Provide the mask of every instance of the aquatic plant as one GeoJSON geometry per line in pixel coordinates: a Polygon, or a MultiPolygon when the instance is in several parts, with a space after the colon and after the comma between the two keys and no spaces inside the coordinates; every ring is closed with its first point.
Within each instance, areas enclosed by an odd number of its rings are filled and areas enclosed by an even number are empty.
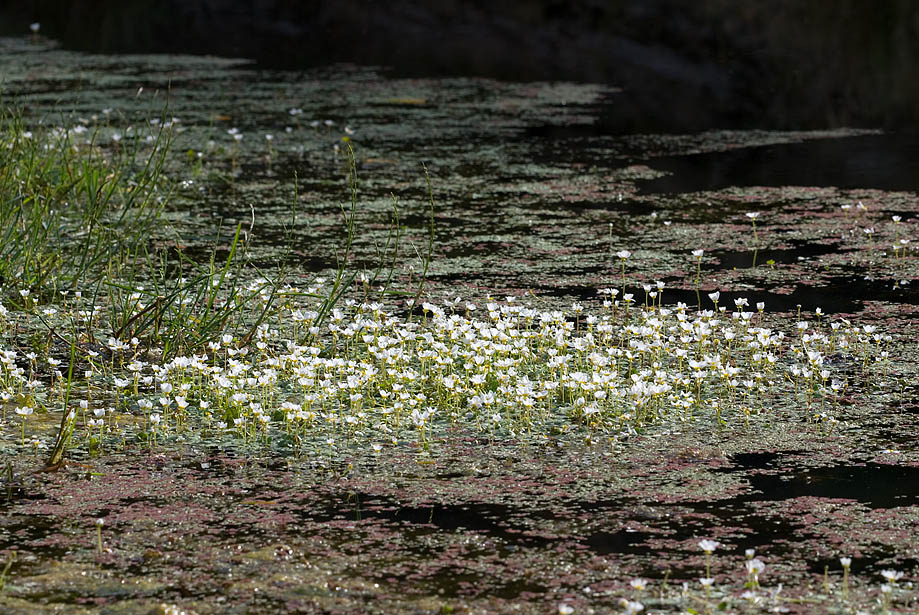
{"type": "Polygon", "coordinates": [[[5,109],[0,112],[0,243],[0,282],[5,286],[15,282],[20,289],[39,292],[46,298],[48,292],[86,287],[101,279],[107,268],[119,268],[148,240],[161,212],[164,196],[168,191],[162,172],[171,137],[171,124],[158,125],[149,141],[137,133],[117,149],[103,147],[99,142],[99,129],[80,124],[74,126],[27,129],[18,111],[5,109]]]}
{"type": "Polygon", "coordinates": [[[0,592],[2,592],[4,588],[9,577],[10,571],[16,560],[17,552],[13,549],[8,555],[3,569],[0,573],[0,592]]]}
{"type": "MultiPolygon", "coordinates": [[[[98,516],[120,531],[140,526],[113,518],[153,507],[117,497],[114,479],[144,463],[165,464],[145,486],[186,492],[187,467],[233,472],[237,460],[246,467],[224,482],[266,495],[256,500],[210,499],[236,524],[255,506],[257,519],[274,519],[273,508],[296,509],[304,496],[336,483],[358,492],[382,476],[397,489],[423,481],[433,503],[418,516],[429,524],[442,514],[434,502],[455,498],[474,508],[479,500],[464,488],[495,487],[504,497],[546,505],[545,491],[521,491],[508,475],[528,472],[534,458],[617,484],[653,456],[672,457],[664,472],[710,461],[677,455],[655,441],[731,442],[731,452],[772,446],[778,432],[832,451],[851,446],[857,418],[892,398],[887,370],[897,374],[900,405],[910,403],[911,387],[892,358],[891,325],[852,315],[779,307],[783,290],[752,308],[757,292],[807,271],[782,261],[768,272],[719,271],[704,280],[710,303],[701,301],[703,264],[726,263],[719,234],[689,227],[664,206],[665,222],[623,226],[637,255],[616,263],[613,248],[597,252],[598,272],[621,266],[622,288],[602,290],[598,302],[583,288],[603,281],[581,275],[593,256],[553,221],[559,239],[542,243],[549,217],[533,208],[532,242],[521,242],[556,269],[575,261],[569,289],[579,300],[541,296],[545,264],[505,284],[516,292],[532,287],[536,295],[496,300],[480,280],[504,280],[468,270],[478,289],[453,285],[452,269],[427,256],[451,243],[449,235],[433,233],[433,192],[427,179],[431,216],[401,215],[402,201],[384,198],[391,185],[421,194],[420,181],[366,174],[374,202],[356,203],[349,173],[365,169],[329,126],[318,120],[291,136],[272,125],[273,140],[253,139],[262,129],[246,126],[246,139],[231,139],[217,126],[208,127],[219,146],[206,147],[198,126],[180,134],[182,165],[166,164],[186,204],[231,202],[212,211],[222,222],[181,220],[177,233],[166,223],[183,215],[168,201],[150,236],[129,253],[88,268],[84,279],[62,296],[50,283],[24,288],[13,280],[4,286],[0,363],[5,439],[0,445],[10,459],[7,491],[20,520],[73,518],[74,506],[45,515],[58,492],[103,493],[112,498],[78,514],[83,530],[98,516]],[[271,201],[248,184],[245,171],[268,163],[276,176],[264,183],[279,193],[293,166],[314,174],[277,208],[305,218],[338,218],[320,233],[294,233],[296,215],[276,234],[277,253],[259,249],[271,201]],[[70,451],[71,470],[22,480],[53,443],[58,462],[70,451]],[[289,263],[318,254],[331,258],[308,272],[289,263]],[[267,493],[294,474],[299,495],[267,493]],[[25,486],[46,498],[30,511],[29,500],[13,499],[25,486]],[[688,245],[705,249],[707,260],[695,254],[695,281],[686,254],[688,245]],[[405,257],[412,259],[411,284],[395,273],[405,257]],[[469,459],[456,475],[445,461],[455,454],[469,459]],[[489,465],[492,452],[511,470],[501,477],[489,465]],[[343,177],[352,202],[335,209],[343,177]],[[22,425],[13,409],[29,404],[35,410],[22,425]],[[181,449],[195,456],[179,465],[167,461],[181,449]],[[670,306],[653,279],[665,279],[670,306]],[[644,303],[626,291],[644,288],[644,303]],[[268,472],[277,463],[292,472],[268,472]]],[[[735,566],[736,533],[713,533],[726,543],[707,557],[704,585],[697,538],[650,553],[632,569],[604,571],[584,537],[624,511],[575,520],[562,515],[546,534],[558,553],[528,547],[543,534],[542,517],[511,528],[525,546],[508,557],[513,540],[497,540],[479,578],[469,560],[455,559],[443,597],[420,605],[413,597],[440,587],[427,558],[454,534],[425,527],[418,537],[400,519],[390,539],[352,522],[324,546],[309,542],[313,530],[326,541],[324,500],[301,514],[312,529],[252,531],[217,522],[210,537],[253,545],[269,534],[293,547],[270,547],[271,567],[236,555],[227,565],[241,584],[263,588],[259,567],[289,576],[296,600],[354,600],[392,600],[396,610],[550,609],[561,604],[575,612],[816,610],[849,611],[907,608],[911,587],[866,573],[802,577],[791,562],[766,545],[735,566]],[[504,607],[489,594],[519,561],[547,580],[542,596],[507,589],[504,607]],[[288,553],[323,553],[324,561],[281,571],[288,553]],[[448,583],[465,575],[482,581],[473,600],[448,583]],[[308,567],[344,588],[311,586],[308,567]],[[676,566],[676,586],[658,566],[662,561],[676,566]],[[352,547],[361,556],[361,568],[344,564],[352,547]],[[583,557],[560,551],[575,542],[583,557]],[[411,565],[408,581],[393,580],[411,565]]],[[[186,545],[136,552],[126,530],[98,561],[102,528],[97,526],[95,545],[79,530],[61,568],[83,561],[144,580],[173,573],[154,551],[184,565],[186,545]]],[[[858,207],[857,221],[878,228],[872,236],[854,228],[853,247],[839,262],[858,263],[872,249],[900,242],[907,226],[885,224],[858,207]]],[[[136,135],[105,110],[77,139],[97,131],[100,153],[118,156],[136,135]]],[[[196,560],[188,579],[169,579],[167,598],[225,584],[196,560]]],[[[888,250],[892,257],[872,262],[875,274],[908,278],[909,250],[888,250]]],[[[432,153],[405,147],[399,157],[411,176],[432,153]]],[[[518,184],[499,195],[499,216],[516,216],[518,184]]],[[[565,508],[580,512],[585,491],[564,487],[565,508]]],[[[36,551],[61,538],[38,529],[29,536],[36,551]]],[[[436,149],[437,175],[462,164],[436,149]]],[[[28,566],[20,568],[32,588],[48,582],[28,566]]],[[[10,586],[16,599],[43,600],[34,590],[10,586]]],[[[68,591],[69,599],[94,600],[91,589],[68,591]]],[[[162,525],[167,534],[192,528],[184,521],[162,525]]],[[[698,499],[709,498],[708,484],[728,475],[710,473],[698,499]]],[[[457,187],[448,185],[438,203],[457,197],[457,187]]],[[[456,533],[476,545],[483,531],[456,533]]],[[[503,267],[506,249],[483,268],[503,267]]],[[[514,166],[527,179],[544,171],[514,166]]],[[[157,125],[143,125],[144,147],[157,125]]],[[[413,503],[394,498],[403,516],[413,503]]],[[[191,556],[217,562],[205,548],[191,556]]],[[[472,203],[470,220],[486,215],[472,203]]],[[[769,233],[770,250],[783,233],[769,233]]],[[[802,553],[800,542],[782,547],[802,553]]]]}
{"type": "Polygon", "coordinates": [[[102,531],[104,523],[104,518],[97,518],[94,523],[96,531],[96,540],[97,552],[100,556],[103,552],[102,531]]]}
{"type": "MultiPolygon", "coordinates": [[[[704,310],[693,313],[683,303],[671,308],[652,301],[631,312],[614,299],[595,315],[574,304],[571,312],[536,310],[519,301],[487,301],[481,319],[476,304],[454,299],[439,305],[425,301],[423,323],[392,314],[380,303],[347,299],[341,307],[330,307],[329,300],[342,297],[342,283],[323,293],[323,279],[304,289],[256,280],[244,288],[228,291],[223,310],[240,312],[239,300],[261,302],[260,312],[240,314],[242,327],[225,328],[225,317],[209,327],[194,324],[162,338],[163,346],[154,357],[135,339],[108,338],[104,363],[86,347],[87,393],[104,405],[83,406],[83,427],[100,445],[108,438],[114,446],[118,435],[102,426],[137,413],[147,417],[143,424],[150,445],[195,426],[209,433],[218,421],[244,441],[326,456],[330,447],[316,445],[330,439],[359,446],[415,438],[426,451],[435,432],[450,426],[543,441],[552,433],[575,433],[612,444],[661,421],[713,420],[723,427],[739,415],[747,427],[755,415],[771,421],[777,409],[797,406],[830,434],[837,421],[831,413],[844,389],[857,377],[869,382],[875,365],[885,366],[888,336],[846,321],[804,320],[783,331],[781,319],[769,319],[762,304],[752,313],[745,298],[734,299],[735,312],[704,310]],[[827,364],[827,356],[846,356],[861,367],[861,375],[843,363],[827,364]]],[[[72,321],[72,339],[96,339],[113,324],[79,297],[57,306],[57,316],[72,321]]],[[[24,357],[11,349],[2,380],[9,396],[28,388],[48,400],[69,395],[36,380],[43,372],[33,366],[31,374],[15,366],[24,357]]],[[[159,293],[161,306],[208,306],[215,302],[204,293],[181,295],[187,284],[168,294],[159,293]]],[[[118,326],[123,336],[146,329],[142,319],[166,319],[163,307],[154,311],[139,302],[134,306],[136,329],[118,326]]],[[[199,309],[170,316],[176,329],[183,313],[189,321],[211,312],[199,309]]],[[[209,275],[199,288],[210,288],[215,277],[209,275]]]]}

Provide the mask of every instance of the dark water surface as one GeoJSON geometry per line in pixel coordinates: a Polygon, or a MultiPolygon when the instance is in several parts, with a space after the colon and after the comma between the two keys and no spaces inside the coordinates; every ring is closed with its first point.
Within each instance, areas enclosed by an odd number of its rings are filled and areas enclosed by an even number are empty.
{"type": "Polygon", "coordinates": [[[916,192],[919,188],[916,161],[919,157],[919,135],[882,134],[830,139],[820,139],[799,143],[751,147],[729,151],[715,152],[657,159],[651,163],[652,168],[669,173],[666,177],[640,182],[642,193],[659,194],[717,190],[732,186],[829,186],[845,189],[857,188],[916,192]]]}

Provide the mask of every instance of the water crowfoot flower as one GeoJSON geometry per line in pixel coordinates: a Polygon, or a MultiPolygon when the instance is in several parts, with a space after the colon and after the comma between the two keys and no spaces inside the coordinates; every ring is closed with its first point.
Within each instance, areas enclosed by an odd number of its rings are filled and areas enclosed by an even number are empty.
{"type": "Polygon", "coordinates": [[[162,417],[159,413],[154,413],[149,416],[150,429],[152,433],[151,446],[156,446],[157,429],[161,421],[162,417]]]}
{"type": "Polygon", "coordinates": [[[745,567],[748,577],[748,584],[751,589],[757,589],[759,586],[758,578],[765,568],[765,564],[758,558],[755,558],[745,561],[745,567]]]}
{"type": "MultiPolygon", "coordinates": [[[[709,539],[703,539],[698,544],[705,554],[706,564],[706,579],[711,579],[711,572],[710,568],[711,560],[711,555],[715,549],[719,546],[720,542],[709,539]]],[[[705,585],[704,581],[702,585],[705,585]]]]}
{"type": "Polygon", "coordinates": [[[697,268],[695,281],[697,301],[698,310],[701,312],[702,309],[701,304],[700,288],[701,282],[701,262],[704,251],[703,249],[692,250],[692,254],[696,259],[697,268]]]}
{"type": "Polygon", "coordinates": [[[849,573],[851,565],[851,558],[843,556],[839,558],[840,563],[843,568],[843,574],[842,595],[843,601],[848,600],[848,583],[849,573]]]}
{"type": "Polygon", "coordinates": [[[886,569],[881,571],[881,576],[889,583],[893,585],[897,583],[903,576],[903,572],[890,569],[886,569]]]}
{"type": "Polygon", "coordinates": [[[95,522],[97,541],[97,551],[100,556],[103,552],[102,529],[104,523],[104,519],[100,518],[96,518],[95,522]]]}
{"type": "Polygon", "coordinates": [[[645,589],[647,584],[647,580],[643,578],[633,578],[630,582],[630,586],[635,589],[640,591],[645,589]]]}
{"type": "Polygon", "coordinates": [[[21,443],[24,445],[25,441],[24,431],[25,427],[26,417],[33,413],[33,408],[29,406],[25,406],[21,407],[17,407],[15,410],[16,414],[22,417],[21,443]]]}
{"type": "Polygon", "coordinates": [[[636,601],[630,601],[626,600],[622,602],[625,613],[628,615],[635,615],[640,612],[645,608],[642,602],[636,601]]]}
{"type": "Polygon", "coordinates": [[[621,250],[616,253],[616,256],[620,259],[621,263],[622,279],[622,291],[625,295],[625,264],[627,259],[631,256],[631,252],[628,250],[621,250]]]}
{"type": "Polygon", "coordinates": [[[718,308],[718,303],[720,296],[720,291],[716,291],[708,294],[709,299],[713,302],[715,306],[715,310],[719,309],[718,308]]]}
{"type": "Polygon", "coordinates": [[[708,539],[703,539],[697,544],[705,553],[710,554],[721,544],[717,541],[708,539]]]}

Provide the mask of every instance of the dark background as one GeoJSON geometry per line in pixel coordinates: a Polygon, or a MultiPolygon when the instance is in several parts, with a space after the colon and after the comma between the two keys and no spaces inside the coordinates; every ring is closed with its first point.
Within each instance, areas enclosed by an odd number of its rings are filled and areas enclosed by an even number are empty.
{"type": "Polygon", "coordinates": [[[0,3],[0,35],[27,35],[29,22],[41,22],[41,34],[58,40],[67,48],[107,53],[176,52],[253,58],[266,68],[298,69],[340,62],[388,66],[399,76],[481,76],[515,80],[569,80],[607,83],[625,88],[617,113],[600,121],[606,132],[689,131],[715,127],[801,129],[866,126],[913,132],[919,121],[919,3],[912,0],[551,0],[518,1],[494,0],[41,0],[0,3]]]}

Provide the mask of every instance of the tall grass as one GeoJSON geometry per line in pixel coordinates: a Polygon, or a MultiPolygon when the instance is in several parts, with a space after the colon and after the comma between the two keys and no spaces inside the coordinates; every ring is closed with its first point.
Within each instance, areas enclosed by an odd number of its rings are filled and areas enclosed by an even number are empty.
{"type": "MultiPolygon", "coordinates": [[[[377,266],[368,272],[355,265],[355,247],[360,234],[357,166],[354,151],[348,143],[346,176],[349,199],[340,206],[344,234],[330,282],[302,292],[285,284],[288,258],[279,258],[279,268],[268,276],[246,258],[248,235],[239,223],[228,241],[218,236],[208,261],[193,260],[164,240],[174,229],[165,228],[161,214],[173,191],[165,175],[172,138],[168,122],[153,124],[153,134],[137,134],[129,139],[112,139],[108,129],[27,127],[18,111],[0,111],[0,296],[29,315],[23,328],[9,339],[15,345],[33,352],[36,335],[43,337],[42,356],[55,354],[59,363],[68,359],[59,394],[49,393],[41,406],[48,409],[63,400],[62,417],[48,465],[56,468],[65,456],[75,420],[69,398],[72,385],[89,393],[100,380],[106,383],[129,356],[159,363],[198,353],[213,354],[231,338],[233,346],[263,345],[269,322],[280,318],[298,295],[310,298],[313,306],[306,338],[321,345],[322,325],[328,318],[342,318],[336,307],[346,296],[401,295],[407,299],[410,315],[420,298],[434,248],[434,192],[425,167],[430,213],[426,250],[413,250],[422,263],[418,285],[400,293],[390,289],[401,253],[402,231],[396,197],[385,245],[377,248],[377,266]]],[[[289,258],[295,240],[290,235],[287,248],[289,258]]],[[[176,247],[184,244],[176,231],[176,247]]]]}
{"type": "Polygon", "coordinates": [[[59,289],[77,289],[105,277],[105,267],[114,261],[119,261],[149,240],[157,223],[168,189],[162,173],[171,137],[169,129],[160,127],[150,144],[138,136],[104,148],[96,142],[97,133],[78,141],[73,130],[41,127],[32,132],[24,126],[21,114],[14,110],[0,110],[0,285],[7,289],[29,289],[40,294],[59,289]]]}

